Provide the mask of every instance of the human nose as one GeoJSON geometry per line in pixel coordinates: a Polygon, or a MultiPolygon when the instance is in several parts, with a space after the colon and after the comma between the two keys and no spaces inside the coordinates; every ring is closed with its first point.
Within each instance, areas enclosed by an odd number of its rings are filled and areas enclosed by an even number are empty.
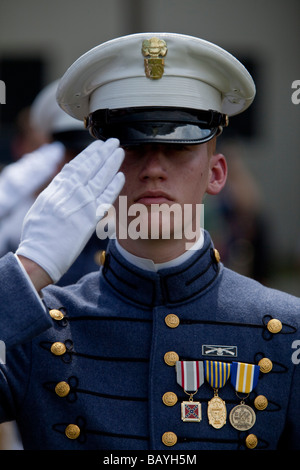
{"type": "Polygon", "coordinates": [[[143,159],[143,164],[139,175],[141,180],[152,179],[156,179],[163,180],[167,178],[167,164],[166,159],[162,151],[158,149],[148,149],[146,153],[144,154],[143,159]]]}

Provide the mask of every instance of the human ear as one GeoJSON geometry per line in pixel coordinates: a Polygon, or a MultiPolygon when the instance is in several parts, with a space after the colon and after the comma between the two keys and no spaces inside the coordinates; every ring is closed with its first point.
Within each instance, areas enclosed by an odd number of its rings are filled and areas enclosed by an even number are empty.
{"type": "Polygon", "coordinates": [[[206,192],[211,195],[215,195],[219,193],[223,188],[226,182],[227,178],[227,163],[225,158],[223,154],[218,153],[211,155],[210,160],[209,179],[207,188],[206,192]]]}

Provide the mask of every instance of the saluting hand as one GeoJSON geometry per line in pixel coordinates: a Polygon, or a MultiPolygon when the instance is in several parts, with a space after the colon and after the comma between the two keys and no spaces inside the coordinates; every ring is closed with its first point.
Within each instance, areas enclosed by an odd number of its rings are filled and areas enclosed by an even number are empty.
{"type": "MultiPolygon", "coordinates": [[[[26,270],[26,264],[23,257],[32,262],[42,268],[53,282],[57,282],[73,263],[79,255],[93,233],[100,218],[96,216],[97,207],[101,204],[113,204],[124,184],[125,180],[124,174],[118,171],[124,158],[124,150],[119,147],[119,140],[110,138],[107,142],[95,141],[63,168],[50,184],[38,197],[24,219],[20,245],[16,253],[22,261],[26,270]]],[[[30,269],[29,275],[35,270],[30,269]]],[[[35,280],[39,277],[36,273],[35,280]]]]}

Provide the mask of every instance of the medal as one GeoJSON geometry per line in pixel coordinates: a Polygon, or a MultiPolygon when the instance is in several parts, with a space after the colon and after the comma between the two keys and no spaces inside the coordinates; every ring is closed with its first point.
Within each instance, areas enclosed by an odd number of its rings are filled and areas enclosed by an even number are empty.
{"type": "Polygon", "coordinates": [[[230,412],[229,419],[232,426],[239,431],[245,431],[251,429],[255,423],[256,419],[256,415],[253,409],[249,406],[245,404],[245,400],[257,384],[260,368],[259,366],[251,364],[232,362],[231,382],[235,389],[237,395],[240,399],[238,393],[246,393],[247,395],[241,400],[240,404],[234,407],[230,412]]]}
{"type": "Polygon", "coordinates": [[[256,419],[255,413],[253,409],[247,405],[246,406],[242,399],[241,403],[233,408],[230,413],[229,418],[231,425],[236,429],[240,431],[245,431],[251,429],[255,423],[256,419]]]}
{"type": "Polygon", "coordinates": [[[226,424],[227,413],[225,401],[221,399],[218,395],[218,389],[224,386],[230,375],[231,364],[221,362],[217,361],[205,361],[205,373],[206,379],[213,389],[214,391],[214,396],[208,403],[208,407],[207,411],[209,422],[214,428],[219,429],[226,424]]]}
{"type": "Polygon", "coordinates": [[[186,394],[190,396],[189,401],[183,401],[181,404],[181,419],[186,422],[200,422],[202,418],[201,411],[201,403],[198,401],[193,401],[193,397],[198,391],[198,390],[204,381],[203,366],[203,361],[176,361],[176,374],[177,382],[183,389],[186,394]]]}

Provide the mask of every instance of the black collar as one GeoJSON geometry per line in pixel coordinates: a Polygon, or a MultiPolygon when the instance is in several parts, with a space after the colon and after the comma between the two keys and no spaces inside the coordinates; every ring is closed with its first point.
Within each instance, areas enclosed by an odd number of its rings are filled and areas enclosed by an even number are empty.
{"type": "Polygon", "coordinates": [[[204,244],[202,249],[195,251],[194,255],[181,265],[174,267],[162,269],[157,272],[148,271],[138,268],[130,263],[122,256],[117,248],[114,240],[110,241],[106,252],[105,263],[102,269],[101,282],[107,282],[113,290],[126,299],[135,303],[141,306],[150,308],[161,305],[173,305],[188,301],[205,291],[215,280],[219,274],[220,266],[209,234],[205,231],[204,236],[204,244]]]}

